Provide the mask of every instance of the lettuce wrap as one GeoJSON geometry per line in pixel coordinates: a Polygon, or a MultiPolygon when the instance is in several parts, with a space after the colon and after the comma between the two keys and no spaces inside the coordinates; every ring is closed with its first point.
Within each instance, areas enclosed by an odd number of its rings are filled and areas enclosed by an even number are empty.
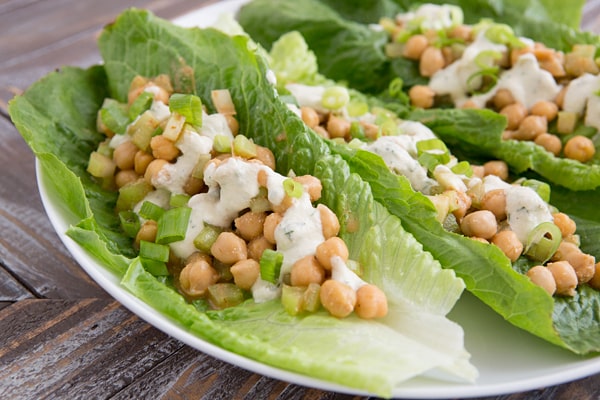
{"type": "MultiPolygon", "coordinates": [[[[296,30],[301,33],[316,56],[322,75],[339,82],[346,82],[351,87],[389,100],[389,90],[395,79],[400,77],[405,91],[416,85],[427,85],[428,79],[420,75],[418,62],[402,57],[389,58],[386,54],[386,31],[372,28],[370,24],[382,17],[392,17],[398,12],[406,12],[411,6],[402,2],[381,1],[361,3],[354,14],[344,2],[334,1],[301,0],[297,2],[280,2],[266,20],[269,0],[255,0],[241,8],[237,19],[252,38],[268,49],[283,33],[296,30]],[[370,15],[368,21],[357,22],[359,12],[363,15],[370,15]]],[[[469,157],[505,160],[516,175],[532,170],[548,181],[575,191],[592,191],[600,186],[600,162],[598,156],[584,163],[553,155],[540,146],[531,142],[501,139],[506,126],[492,122],[466,135],[455,129],[445,129],[455,119],[488,119],[489,114],[484,112],[481,116],[461,110],[416,110],[408,119],[422,121],[432,128],[438,136],[452,146],[453,150],[469,157]]],[[[480,1],[482,7],[476,7],[470,2],[450,2],[462,6],[466,23],[477,23],[482,17],[509,24],[516,35],[528,37],[560,51],[570,51],[574,44],[590,44],[596,46],[600,44],[598,36],[574,29],[579,22],[581,4],[569,5],[571,11],[563,14],[563,18],[546,19],[564,7],[553,1],[532,3],[480,1]]],[[[594,140],[595,128],[584,128],[577,131],[594,140]]]]}
{"type": "MultiPolygon", "coordinates": [[[[412,189],[410,181],[391,172],[379,156],[332,140],[328,142],[331,150],[346,159],[351,171],[359,174],[370,186],[376,199],[387,207],[392,214],[399,216],[405,229],[413,234],[435,258],[439,260],[443,267],[453,269],[465,282],[469,291],[511,323],[548,341],[580,354],[600,352],[600,292],[586,285],[580,286],[575,297],[551,297],[523,275],[535,262],[522,255],[514,264],[495,246],[474,241],[464,236],[445,230],[437,218],[436,210],[426,196],[412,189]]],[[[270,53],[271,65],[279,79],[278,86],[281,93],[286,93],[286,83],[303,83],[309,85],[335,86],[336,82],[318,74],[316,65],[309,66],[310,61],[315,64],[317,59],[299,34],[293,33],[285,35],[276,42],[270,53]]],[[[552,187],[552,195],[557,198],[556,203],[564,206],[563,212],[570,212],[577,223],[583,250],[599,259],[600,255],[598,244],[598,221],[592,221],[598,212],[588,213],[594,203],[594,196],[582,197],[580,202],[569,202],[569,195],[575,194],[560,187],[552,187]]],[[[473,135],[484,125],[502,127],[504,118],[489,110],[448,110],[433,121],[446,129],[473,135]]],[[[350,97],[373,107],[382,107],[379,99],[349,89],[350,97]]],[[[593,192],[577,192],[576,196],[587,195],[593,192]]],[[[408,118],[415,113],[405,113],[408,118]]]]}
{"type": "MultiPolygon", "coordinates": [[[[158,18],[146,11],[132,9],[125,12],[102,32],[98,42],[104,64],[86,69],[66,67],[43,78],[10,102],[9,109],[12,120],[36,156],[43,172],[53,177],[51,191],[59,198],[70,225],[67,234],[120,279],[125,288],[176,323],[210,343],[260,362],[388,398],[398,383],[419,375],[433,373],[472,382],[477,374],[463,345],[463,330],[445,317],[464,290],[464,282],[450,269],[444,269],[402,225],[401,220],[375,199],[373,189],[350,166],[281,102],[268,79],[268,66],[255,45],[245,36],[230,37],[213,29],[184,29],[158,18]],[[322,311],[313,314],[294,316],[287,314],[278,300],[257,304],[251,301],[224,310],[211,310],[186,302],[167,279],[159,279],[144,269],[130,239],[121,230],[118,217],[114,211],[118,193],[106,190],[86,173],[89,155],[103,138],[96,130],[96,115],[106,97],[125,101],[131,80],[136,76],[150,77],[168,73],[176,91],[197,94],[209,111],[213,111],[210,90],[226,88],[230,91],[236,110],[241,132],[260,144],[270,147],[276,155],[278,172],[316,175],[324,185],[322,201],[340,217],[342,238],[347,242],[352,258],[362,263],[364,279],[381,287],[388,297],[390,312],[384,319],[367,321],[354,317],[337,319],[322,311]]],[[[401,178],[388,176],[392,189],[403,184],[401,178]]]]}

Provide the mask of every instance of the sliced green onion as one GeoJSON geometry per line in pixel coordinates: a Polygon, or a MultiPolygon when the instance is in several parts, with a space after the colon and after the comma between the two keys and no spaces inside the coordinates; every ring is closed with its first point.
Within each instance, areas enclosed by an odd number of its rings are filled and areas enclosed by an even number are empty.
{"type": "Polygon", "coordinates": [[[142,91],[129,107],[128,114],[130,120],[134,120],[137,116],[149,109],[151,106],[154,98],[154,94],[147,91],[142,91]]]}
{"type": "Polygon", "coordinates": [[[458,175],[464,175],[468,177],[470,177],[473,175],[473,171],[470,164],[466,161],[462,161],[451,167],[451,171],[458,175]]]}
{"type": "Polygon", "coordinates": [[[521,184],[522,186],[532,188],[547,204],[550,200],[550,196],[551,190],[550,186],[546,183],[535,179],[525,179],[521,184]]]}
{"type": "Polygon", "coordinates": [[[499,67],[495,63],[502,58],[502,54],[498,51],[494,50],[484,50],[477,54],[478,55],[474,58],[474,62],[480,69],[484,70],[491,69],[495,71],[499,71],[499,67]]]}
{"type": "Polygon", "coordinates": [[[138,216],[134,211],[129,210],[119,212],[119,218],[121,227],[127,236],[134,238],[137,234],[141,226],[140,221],[138,216]]]}
{"type": "Polygon", "coordinates": [[[300,183],[296,181],[291,178],[288,178],[283,181],[283,187],[286,194],[290,197],[296,198],[300,198],[302,195],[304,191],[303,185],[300,183]]]}
{"type": "Polygon", "coordinates": [[[332,110],[337,110],[343,108],[349,102],[350,98],[348,90],[346,88],[339,86],[334,86],[328,87],[324,90],[321,100],[321,104],[326,108],[332,110]]]}
{"type": "Polygon", "coordinates": [[[190,196],[186,194],[171,194],[169,201],[169,206],[172,207],[180,207],[187,206],[190,196]]]}
{"type": "Polygon", "coordinates": [[[99,111],[99,118],[106,128],[115,133],[121,134],[125,133],[126,128],[130,121],[127,111],[127,106],[113,99],[108,98],[105,99],[101,108],[99,111]]]}
{"type": "Polygon", "coordinates": [[[221,232],[222,232],[222,229],[214,226],[209,225],[205,225],[198,235],[195,237],[193,242],[195,247],[199,250],[205,253],[209,254],[212,246],[221,232]]]}
{"type": "Polygon", "coordinates": [[[167,262],[169,258],[170,249],[168,245],[160,244],[143,240],[140,240],[140,249],[139,253],[140,257],[156,261],[167,262]]]}
{"type": "Polygon", "coordinates": [[[244,301],[244,293],[239,287],[232,283],[217,283],[208,287],[207,291],[209,303],[216,309],[223,309],[236,306],[240,304],[244,301]]]}
{"type": "Polygon", "coordinates": [[[124,186],[119,189],[119,193],[116,205],[116,211],[118,212],[126,210],[132,210],[135,205],[144,199],[144,198],[149,192],[153,190],[152,185],[142,178],[137,180],[124,186]]]}
{"type": "Polygon", "coordinates": [[[418,153],[418,160],[420,164],[426,167],[432,173],[436,166],[440,164],[447,164],[451,159],[449,151],[443,141],[436,139],[429,139],[425,140],[417,141],[416,145],[418,153]]]}
{"type": "Polygon", "coordinates": [[[157,222],[157,228],[156,243],[162,244],[166,244],[182,240],[184,240],[187,229],[191,213],[191,208],[187,207],[180,207],[167,210],[157,222]]]}
{"type": "Polygon", "coordinates": [[[505,24],[495,23],[488,27],[485,33],[486,38],[493,42],[501,44],[509,45],[516,48],[520,48],[524,46],[524,43],[516,37],[512,28],[505,24]]]}
{"type": "Polygon", "coordinates": [[[202,101],[198,96],[190,94],[173,93],[169,99],[169,107],[171,111],[180,114],[185,118],[186,122],[196,127],[202,127],[202,101]]]}
{"type": "Polygon", "coordinates": [[[444,142],[439,139],[433,138],[435,139],[431,139],[421,140],[416,143],[418,154],[425,152],[434,152],[436,153],[441,152],[449,154],[449,151],[444,142]]]}
{"type": "Polygon", "coordinates": [[[216,152],[221,153],[230,153],[232,148],[231,139],[231,138],[225,135],[216,134],[213,140],[213,148],[216,152]]]}
{"type": "Polygon", "coordinates": [[[237,155],[246,158],[251,158],[256,157],[257,153],[257,147],[252,140],[243,135],[238,135],[234,138],[233,145],[233,152],[237,155]]]}
{"type": "Polygon", "coordinates": [[[149,201],[144,201],[139,211],[139,215],[144,219],[158,221],[165,211],[165,209],[156,204],[149,201]]]}
{"type": "Polygon", "coordinates": [[[168,276],[169,272],[165,262],[140,257],[141,264],[149,273],[156,277],[163,276],[168,276]]]}
{"type": "Polygon", "coordinates": [[[552,257],[559,247],[562,237],[560,229],[553,222],[543,222],[533,229],[528,236],[524,252],[527,256],[543,264],[552,257]]]}
{"type": "Polygon", "coordinates": [[[271,283],[276,284],[279,280],[280,273],[283,260],[283,254],[277,251],[269,249],[265,249],[260,259],[260,271],[261,279],[271,283]]]}
{"type": "Polygon", "coordinates": [[[347,104],[346,109],[350,117],[357,117],[365,114],[369,112],[369,107],[367,103],[366,102],[358,101],[351,101],[347,104]]]}

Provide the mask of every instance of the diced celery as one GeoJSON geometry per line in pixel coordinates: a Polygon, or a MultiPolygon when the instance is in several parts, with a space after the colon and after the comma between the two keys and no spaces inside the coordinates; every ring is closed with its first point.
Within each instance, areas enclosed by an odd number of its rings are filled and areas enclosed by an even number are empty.
{"type": "Polygon", "coordinates": [[[282,264],[283,260],[283,254],[279,252],[269,249],[265,249],[260,259],[260,274],[262,279],[269,282],[274,284],[278,282],[282,264]]]}
{"type": "Polygon", "coordinates": [[[251,211],[255,213],[271,211],[272,207],[270,202],[267,197],[268,193],[266,188],[260,186],[259,190],[259,194],[255,197],[250,200],[250,205],[249,207],[251,211]]]}
{"type": "Polygon", "coordinates": [[[217,90],[211,90],[211,98],[217,112],[226,115],[232,115],[236,114],[235,106],[232,99],[229,89],[221,89],[217,90]]]}
{"type": "Polygon", "coordinates": [[[244,294],[242,290],[233,283],[217,283],[208,287],[208,300],[214,308],[222,309],[235,306],[241,304],[244,300],[244,294]]]}
{"type": "Polygon", "coordinates": [[[158,121],[150,111],[145,111],[128,127],[128,132],[132,137],[133,143],[140,149],[144,151],[149,151],[150,142],[154,132],[159,125],[160,121],[158,121]]]}
{"type": "Polygon", "coordinates": [[[575,129],[578,120],[578,116],[576,112],[558,111],[557,122],[556,128],[558,133],[565,134],[572,133],[575,129]]]}
{"type": "Polygon", "coordinates": [[[185,117],[178,113],[173,113],[167,121],[163,131],[162,135],[174,142],[178,139],[186,122],[185,117]]]}
{"type": "Polygon", "coordinates": [[[99,178],[103,178],[112,177],[114,174],[116,169],[116,165],[114,161],[110,158],[96,151],[95,151],[90,154],[87,170],[92,176],[99,178]]]}
{"type": "Polygon", "coordinates": [[[140,221],[138,215],[132,211],[128,210],[119,212],[119,217],[122,229],[129,237],[134,238],[137,234],[140,228],[140,221]]]}
{"type": "Polygon", "coordinates": [[[101,108],[98,113],[98,117],[103,125],[113,133],[123,134],[125,132],[126,128],[130,121],[127,111],[127,106],[113,99],[108,98],[105,99],[101,108]]]}
{"type": "Polygon", "coordinates": [[[229,136],[224,135],[216,134],[213,140],[213,148],[216,152],[221,153],[230,153],[231,151],[231,140],[229,136]]]}
{"type": "Polygon", "coordinates": [[[214,258],[212,266],[217,272],[219,276],[219,281],[222,282],[229,282],[233,280],[233,276],[231,272],[231,266],[230,264],[226,264],[214,258]]]}
{"type": "Polygon", "coordinates": [[[304,292],[302,298],[303,310],[310,312],[315,312],[319,309],[321,304],[320,299],[320,290],[321,286],[316,283],[310,283],[304,292]]]}
{"type": "Polygon", "coordinates": [[[222,229],[214,226],[209,225],[205,225],[198,235],[195,237],[193,242],[195,247],[199,250],[205,253],[209,254],[211,247],[216,240],[219,235],[222,231],[222,229]]]}
{"type": "Polygon", "coordinates": [[[98,147],[96,151],[101,154],[106,156],[112,159],[114,150],[110,145],[110,140],[108,139],[104,141],[100,143],[99,143],[98,147]]]}
{"type": "Polygon", "coordinates": [[[210,154],[200,154],[197,159],[197,163],[192,172],[192,177],[203,180],[204,176],[204,170],[206,166],[206,165],[211,159],[212,158],[210,154]]]}
{"type": "Polygon", "coordinates": [[[153,188],[151,184],[147,182],[142,178],[128,184],[124,186],[119,189],[119,193],[116,205],[116,211],[118,212],[128,210],[132,210],[134,206],[142,200],[153,188]]]}
{"type": "Polygon", "coordinates": [[[237,135],[233,142],[233,153],[241,157],[247,158],[251,158],[256,157],[257,153],[257,147],[253,141],[242,135],[237,135]]]}
{"type": "Polygon", "coordinates": [[[303,298],[305,291],[305,287],[290,286],[286,284],[282,285],[281,300],[282,305],[286,312],[291,315],[298,315],[304,310],[303,305],[303,298]]]}
{"type": "Polygon", "coordinates": [[[186,194],[171,194],[169,202],[170,207],[178,207],[187,206],[190,196],[186,194]]]}

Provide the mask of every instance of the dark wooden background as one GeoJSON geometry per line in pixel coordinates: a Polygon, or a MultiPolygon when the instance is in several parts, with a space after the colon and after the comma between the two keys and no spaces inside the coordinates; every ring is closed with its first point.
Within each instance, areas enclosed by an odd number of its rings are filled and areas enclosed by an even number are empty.
{"type": "MultiPolygon", "coordinates": [[[[102,27],[128,6],[147,8],[164,18],[172,18],[211,2],[199,0],[0,0],[0,399],[54,399],[58,398],[113,399],[137,398],[186,399],[350,399],[357,397],[315,390],[260,376],[205,355],[164,334],[138,318],[115,301],[86,275],[60,242],[44,212],[37,190],[33,155],[12,124],[6,110],[9,99],[52,70],[63,65],[89,66],[100,61],[94,38],[102,27]]],[[[585,399],[600,400],[600,374],[570,383],[527,392],[486,398],[490,400],[585,399]]],[[[582,27],[600,32],[600,1],[590,1],[586,7],[582,27]]]]}

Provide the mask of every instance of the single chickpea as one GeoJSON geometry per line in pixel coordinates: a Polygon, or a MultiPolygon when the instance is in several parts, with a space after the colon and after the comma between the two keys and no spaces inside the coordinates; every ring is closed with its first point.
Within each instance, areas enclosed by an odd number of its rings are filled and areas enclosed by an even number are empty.
{"type": "Polygon", "coordinates": [[[284,214],[288,208],[292,206],[294,198],[286,194],[283,198],[280,203],[276,204],[270,202],[272,210],[277,213],[284,214]]]}
{"type": "Polygon", "coordinates": [[[583,253],[577,245],[563,240],[555,253],[552,257],[552,261],[565,261],[569,263],[575,272],[579,283],[584,283],[588,281],[593,277],[595,270],[595,258],[588,254],[583,253]]]}
{"type": "Polygon", "coordinates": [[[484,163],[484,176],[490,175],[494,175],[505,181],[508,179],[509,173],[508,166],[505,161],[499,160],[487,161],[489,162],[484,163]]]}
{"type": "Polygon", "coordinates": [[[183,189],[185,193],[191,196],[192,196],[201,192],[204,187],[204,182],[202,179],[194,177],[195,176],[190,175],[183,186],[183,189]]]}
{"type": "Polygon", "coordinates": [[[321,286],[321,289],[319,295],[322,305],[328,310],[330,314],[336,317],[341,318],[345,317],[352,313],[356,304],[357,299],[356,292],[349,286],[343,283],[330,279],[324,282],[321,286]]]}
{"type": "Polygon", "coordinates": [[[155,158],[150,154],[141,150],[139,150],[134,157],[134,169],[136,173],[143,176],[148,166],[155,158]]]}
{"type": "Polygon", "coordinates": [[[221,232],[214,243],[212,245],[210,250],[212,255],[218,260],[226,264],[233,264],[239,261],[247,258],[247,246],[244,240],[232,232],[221,232]]]}
{"type": "Polygon", "coordinates": [[[314,126],[316,127],[312,128],[317,134],[319,136],[323,138],[328,139],[330,138],[329,132],[323,127],[319,125],[320,126],[314,126]]]}
{"type": "Polygon", "coordinates": [[[302,184],[305,189],[309,194],[311,203],[321,198],[322,186],[321,181],[317,178],[311,175],[304,175],[302,176],[297,176],[292,179],[297,182],[302,184]]]}
{"type": "Polygon", "coordinates": [[[376,286],[371,284],[367,284],[359,288],[356,293],[357,301],[356,300],[355,311],[360,318],[368,319],[379,318],[386,316],[388,311],[388,305],[386,296],[384,292],[376,286]]]}
{"type": "Polygon", "coordinates": [[[153,220],[146,220],[141,226],[135,237],[135,246],[139,248],[139,244],[142,240],[150,242],[155,242],[156,238],[157,230],[157,222],[153,220]]]}
{"type": "Polygon", "coordinates": [[[259,262],[265,249],[274,249],[274,245],[267,240],[263,235],[259,237],[254,239],[250,241],[247,245],[248,253],[248,257],[259,262]]]}
{"type": "Polygon", "coordinates": [[[378,125],[364,121],[360,121],[359,123],[362,127],[363,128],[365,137],[371,140],[376,140],[380,135],[380,128],[378,125]]]}
{"type": "Polygon", "coordinates": [[[507,119],[507,130],[516,130],[519,126],[528,113],[527,109],[523,104],[519,102],[515,102],[506,106],[500,110],[500,114],[504,115],[507,119]]]}
{"type": "Polygon", "coordinates": [[[419,62],[419,71],[422,76],[426,77],[430,77],[440,70],[445,67],[445,62],[443,54],[441,50],[437,47],[429,46],[423,52],[419,62]]]}
{"type": "Polygon", "coordinates": [[[158,159],[162,159],[167,161],[171,161],[175,160],[178,156],[180,152],[173,142],[164,136],[162,135],[153,136],[150,142],[150,146],[152,150],[152,154],[154,158],[158,159]]]}
{"type": "Polygon", "coordinates": [[[115,183],[118,188],[120,188],[139,179],[139,175],[132,169],[128,169],[130,170],[122,170],[117,172],[115,176],[115,183]]]}
{"type": "Polygon", "coordinates": [[[426,36],[421,34],[417,34],[412,36],[407,40],[403,49],[402,55],[406,58],[416,60],[420,59],[423,53],[428,46],[429,42],[426,36]]]}
{"type": "Polygon", "coordinates": [[[576,230],[576,223],[565,213],[558,212],[552,214],[554,224],[560,229],[563,238],[571,235],[575,234],[576,230]]]}
{"type": "MultiPolygon", "coordinates": [[[[266,166],[273,170],[275,169],[276,165],[275,157],[273,153],[269,148],[257,145],[256,147],[256,151],[257,153],[255,159],[259,160],[260,161],[266,166]]],[[[260,171],[263,172],[265,171],[260,171]]]]}
{"type": "Polygon", "coordinates": [[[464,41],[471,41],[472,37],[472,29],[470,26],[464,25],[456,25],[448,32],[448,36],[449,38],[453,38],[460,39],[464,41]]]}
{"type": "Polygon", "coordinates": [[[249,241],[258,237],[263,234],[263,226],[267,216],[265,212],[250,212],[245,213],[234,220],[234,224],[236,228],[238,233],[244,240],[249,241]]]}
{"type": "Polygon", "coordinates": [[[181,270],[179,277],[179,281],[181,288],[187,295],[194,296],[200,296],[204,295],[208,287],[216,283],[219,279],[219,275],[215,269],[206,261],[201,259],[188,264],[181,270]]]}
{"type": "Polygon", "coordinates": [[[507,215],[506,212],[506,195],[504,189],[494,189],[485,193],[480,202],[480,207],[485,210],[491,211],[496,217],[497,221],[501,221],[505,219],[507,215]]]}
{"type": "Polygon", "coordinates": [[[588,284],[593,288],[597,290],[600,290],[600,262],[599,262],[595,264],[595,270],[594,275],[590,281],[588,281],[588,284]]]}
{"type": "Polygon", "coordinates": [[[564,153],[565,157],[579,161],[583,163],[591,160],[594,156],[596,151],[594,144],[592,140],[584,136],[580,135],[576,135],[568,140],[564,147],[564,153]]]}
{"type": "Polygon", "coordinates": [[[129,170],[134,168],[134,164],[135,156],[139,149],[132,141],[125,141],[117,146],[114,150],[113,155],[113,160],[119,169],[124,170],[129,170]]]}
{"type": "Polygon", "coordinates": [[[318,204],[316,207],[320,214],[320,218],[321,222],[323,235],[327,239],[338,235],[340,228],[340,224],[338,219],[335,213],[324,204],[318,204]]]}
{"type": "Polygon", "coordinates": [[[477,103],[472,100],[467,100],[467,101],[463,103],[460,107],[462,109],[476,109],[480,108],[477,104],[477,103]]]}
{"type": "Polygon", "coordinates": [[[320,119],[318,114],[314,108],[305,106],[301,106],[303,107],[300,107],[301,114],[301,118],[306,125],[311,128],[315,128],[314,127],[319,125],[320,119]]]}
{"type": "Polygon", "coordinates": [[[326,128],[331,138],[348,138],[350,133],[351,123],[345,119],[332,115],[328,119],[326,128]]]}
{"type": "Polygon", "coordinates": [[[484,166],[480,165],[471,165],[471,166],[473,173],[473,177],[476,177],[481,179],[484,178],[485,174],[485,170],[484,166]]]}
{"type": "Polygon", "coordinates": [[[556,294],[567,296],[574,296],[578,281],[575,271],[571,265],[566,261],[557,261],[546,264],[552,274],[556,283],[556,294]]]}
{"type": "Polygon", "coordinates": [[[234,281],[235,285],[239,287],[244,290],[250,290],[258,278],[260,274],[260,267],[259,262],[253,259],[245,259],[237,262],[231,266],[230,271],[233,276],[234,281]]]}
{"type": "Polygon", "coordinates": [[[494,105],[496,109],[501,110],[510,105],[516,102],[510,90],[502,88],[497,91],[492,100],[494,105]]]}
{"type": "Polygon", "coordinates": [[[498,228],[496,218],[492,212],[485,210],[479,210],[466,215],[460,223],[460,227],[463,233],[467,236],[474,236],[486,239],[491,239],[496,233],[498,228]]]}
{"type": "Polygon", "coordinates": [[[556,283],[553,275],[551,271],[547,268],[541,265],[537,265],[528,270],[527,275],[532,282],[538,286],[542,287],[546,292],[552,296],[556,291],[556,283]]]}
{"type": "Polygon", "coordinates": [[[328,270],[332,270],[331,258],[335,256],[339,256],[345,261],[347,261],[349,257],[349,252],[346,243],[340,238],[336,236],[329,238],[319,245],[316,250],[316,257],[319,262],[324,269],[328,270]]]}
{"type": "Polygon", "coordinates": [[[409,97],[413,106],[422,108],[426,109],[431,108],[434,104],[435,96],[435,92],[429,87],[425,85],[415,85],[409,89],[409,97]]]}
{"type": "Polygon", "coordinates": [[[260,187],[264,187],[266,188],[268,184],[268,173],[264,170],[262,169],[258,171],[257,176],[257,182],[260,187]]]}
{"type": "Polygon", "coordinates": [[[161,169],[168,163],[166,160],[160,159],[154,159],[148,166],[144,174],[144,178],[148,183],[152,184],[152,182],[155,178],[161,169]]]}
{"type": "Polygon", "coordinates": [[[555,119],[558,113],[558,107],[555,102],[547,101],[538,101],[531,107],[530,112],[533,115],[545,117],[548,122],[549,122],[555,119]]]}
{"type": "Polygon", "coordinates": [[[541,146],[551,153],[555,155],[555,156],[559,155],[562,149],[562,143],[560,139],[555,135],[548,133],[542,133],[535,138],[534,141],[536,144],[541,146]]]}
{"type": "Polygon", "coordinates": [[[534,115],[529,115],[524,118],[521,122],[518,128],[513,135],[513,138],[519,140],[534,140],[538,136],[544,133],[547,133],[547,121],[545,117],[534,115]]]}
{"type": "Polygon", "coordinates": [[[272,213],[266,216],[263,228],[263,233],[266,240],[274,245],[276,243],[275,234],[275,230],[277,226],[281,221],[283,219],[283,215],[279,213],[272,213]]]}
{"type": "Polygon", "coordinates": [[[499,232],[493,236],[491,242],[500,248],[505,255],[512,261],[510,262],[515,262],[519,258],[523,251],[523,245],[518,238],[515,232],[511,230],[504,230],[499,232]]]}
{"type": "Polygon", "coordinates": [[[322,284],[325,278],[325,271],[319,263],[314,255],[308,255],[296,261],[293,265],[291,269],[290,282],[292,286],[307,286],[311,283],[322,284]]]}

